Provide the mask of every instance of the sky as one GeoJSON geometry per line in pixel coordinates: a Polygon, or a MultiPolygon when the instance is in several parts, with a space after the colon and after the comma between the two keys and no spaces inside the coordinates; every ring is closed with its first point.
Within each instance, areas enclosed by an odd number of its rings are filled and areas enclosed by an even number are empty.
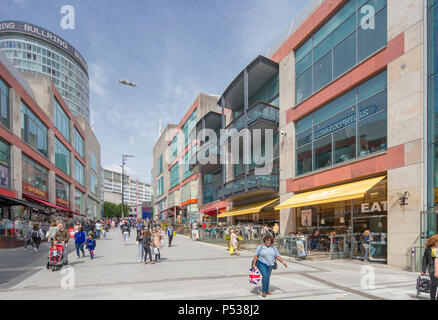
{"type": "Polygon", "coordinates": [[[94,132],[101,145],[101,163],[103,168],[121,171],[122,153],[135,156],[127,161],[127,171],[130,176],[148,182],[153,165],[152,149],[159,136],[159,123],[163,128],[169,123],[177,124],[200,92],[220,96],[241,70],[260,54],[264,55],[290,25],[293,19],[310,0],[98,0],[0,0],[0,20],[21,20],[47,29],[65,40],[78,50],[88,63],[90,82],[90,108],[93,115],[94,132]],[[63,30],[60,23],[63,16],[60,8],[65,5],[72,5],[75,11],[75,29],[63,30]],[[124,86],[118,83],[119,78],[137,83],[137,87],[124,86]]]}

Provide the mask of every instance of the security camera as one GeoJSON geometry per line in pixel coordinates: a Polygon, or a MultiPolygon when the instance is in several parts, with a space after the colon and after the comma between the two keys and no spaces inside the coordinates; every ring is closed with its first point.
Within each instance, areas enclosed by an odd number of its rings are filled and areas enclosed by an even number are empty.
{"type": "Polygon", "coordinates": [[[280,134],[283,136],[287,135],[286,131],[282,130],[281,129],[280,134]]]}

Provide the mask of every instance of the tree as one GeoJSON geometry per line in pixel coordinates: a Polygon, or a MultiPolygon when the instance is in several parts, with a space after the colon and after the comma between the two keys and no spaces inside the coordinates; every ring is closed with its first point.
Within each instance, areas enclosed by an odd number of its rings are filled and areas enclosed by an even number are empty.
{"type": "Polygon", "coordinates": [[[121,213],[117,205],[113,203],[105,201],[104,204],[104,217],[109,217],[107,218],[116,217],[121,217],[121,213]]]}

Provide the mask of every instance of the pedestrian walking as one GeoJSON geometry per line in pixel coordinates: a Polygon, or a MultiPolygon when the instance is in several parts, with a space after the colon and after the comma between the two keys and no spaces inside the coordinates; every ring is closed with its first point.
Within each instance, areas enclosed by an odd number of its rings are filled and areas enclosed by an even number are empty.
{"type": "Polygon", "coordinates": [[[376,251],[376,248],[371,245],[371,241],[373,241],[370,230],[365,230],[363,236],[363,240],[364,254],[363,261],[366,262],[370,262],[370,258],[371,260],[373,256],[376,251]],[[369,254],[369,259],[368,257],[369,254]]]}
{"type": "Polygon", "coordinates": [[[287,265],[281,257],[277,249],[273,246],[274,238],[272,234],[268,234],[263,237],[263,244],[258,247],[255,254],[252,265],[253,270],[257,265],[257,267],[262,275],[262,296],[265,297],[272,294],[269,290],[270,281],[270,277],[273,269],[276,269],[276,259],[283,264],[286,269],[287,265]]]}
{"type": "Polygon", "coordinates": [[[96,247],[96,241],[93,237],[93,234],[89,234],[88,237],[88,239],[86,241],[86,247],[90,254],[90,258],[93,259],[94,259],[94,251],[96,247]]]}
{"type": "Polygon", "coordinates": [[[75,241],[76,252],[79,259],[80,257],[80,252],[82,252],[82,256],[85,257],[84,246],[86,239],[85,233],[82,231],[82,227],[79,227],[77,232],[76,232],[74,237],[75,241]]]}
{"type": "Polygon", "coordinates": [[[47,237],[47,241],[50,242],[54,240],[54,237],[58,230],[58,228],[56,222],[52,222],[51,226],[49,228],[47,237]]]}
{"type": "Polygon", "coordinates": [[[235,230],[231,230],[231,245],[238,256],[240,256],[240,252],[238,250],[238,237],[235,230]]]}
{"type": "Polygon", "coordinates": [[[168,247],[171,247],[171,245],[173,238],[174,234],[174,230],[172,225],[169,225],[167,229],[168,241],[168,247]]]}
{"type": "Polygon", "coordinates": [[[150,262],[152,264],[156,263],[152,261],[152,256],[151,247],[152,241],[151,232],[148,230],[146,230],[144,234],[143,242],[144,256],[144,263],[148,265],[147,258],[149,254],[150,262]]]}
{"type": "Polygon", "coordinates": [[[137,258],[137,260],[140,264],[144,259],[144,257],[143,240],[145,232],[145,230],[141,230],[138,234],[137,232],[137,238],[136,238],[138,249],[137,258]]]}
{"type": "Polygon", "coordinates": [[[159,230],[155,230],[153,237],[153,241],[155,250],[154,255],[155,253],[155,262],[157,262],[159,260],[161,260],[161,254],[163,235],[162,237],[161,233],[157,231],[159,230]]]}
{"type": "Polygon", "coordinates": [[[63,224],[61,222],[58,226],[58,230],[53,239],[64,246],[63,254],[63,258],[65,262],[66,266],[68,263],[68,242],[70,238],[70,236],[69,232],[65,229],[63,224]]]}
{"type": "Polygon", "coordinates": [[[122,227],[122,232],[124,241],[124,245],[127,246],[128,246],[128,242],[130,234],[130,230],[129,225],[125,223],[122,227]]]}
{"type": "Polygon", "coordinates": [[[422,261],[422,273],[423,277],[428,271],[431,282],[430,293],[431,300],[437,300],[438,276],[438,265],[437,261],[438,257],[437,251],[438,245],[438,234],[429,238],[425,245],[426,249],[425,249],[422,261]]]}
{"type": "Polygon", "coordinates": [[[38,224],[35,224],[32,229],[30,233],[30,239],[35,253],[37,253],[39,249],[40,244],[44,236],[38,224]]]}

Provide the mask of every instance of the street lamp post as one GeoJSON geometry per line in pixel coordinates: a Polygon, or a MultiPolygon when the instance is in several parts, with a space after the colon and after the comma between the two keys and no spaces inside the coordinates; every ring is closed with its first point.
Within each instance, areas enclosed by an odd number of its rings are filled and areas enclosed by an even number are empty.
{"type": "Polygon", "coordinates": [[[122,218],[124,218],[124,185],[125,167],[127,158],[132,157],[134,156],[130,155],[127,155],[123,154],[122,157],[122,218]]]}

